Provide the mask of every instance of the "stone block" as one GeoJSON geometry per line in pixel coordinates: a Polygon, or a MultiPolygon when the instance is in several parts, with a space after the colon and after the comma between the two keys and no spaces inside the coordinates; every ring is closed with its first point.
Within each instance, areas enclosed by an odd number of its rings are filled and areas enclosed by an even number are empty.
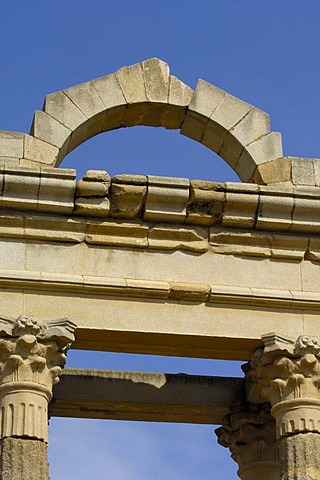
{"type": "Polygon", "coordinates": [[[62,214],[71,214],[74,207],[74,198],[76,186],[76,174],[75,170],[69,169],[49,169],[45,167],[41,167],[41,172],[37,211],[52,212],[62,214]]]}
{"type": "Polygon", "coordinates": [[[244,182],[249,182],[257,166],[283,157],[281,133],[277,132],[272,132],[262,137],[245,147],[240,157],[239,161],[235,167],[235,171],[239,177],[244,182]]]}
{"type": "Polygon", "coordinates": [[[0,242],[0,258],[1,270],[12,270],[21,271],[25,269],[25,250],[26,252],[25,240],[2,239],[1,237],[0,242]]]}
{"type": "Polygon", "coordinates": [[[146,186],[137,185],[119,184],[113,183],[111,190],[110,203],[111,201],[110,215],[113,216],[123,218],[134,218],[140,215],[145,201],[147,190],[146,186]]]}
{"type": "Polygon", "coordinates": [[[30,241],[26,243],[25,265],[25,269],[29,271],[35,271],[44,273],[67,274],[71,272],[81,275],[85,272],[86,260],[85,256],[86,246],[82,243],[63,243],[51,241],[52,242],[34,242],[30,241]]]}
{"type": "Polygon", "coordinates": [[[4,157],[0,156],[0,164],[1,166],[18,167],[21,163],[21,159],[20,159],[16,157],[4,157]]]}
{"type": "Polygon", "coordinates": [[[187,107],[185,107],[174,105],[166,105],[165,108],[161,114],[160,125],[167,129],[181,129],[183,123],[185,119],[187,107]]]}
{"type": "Polygon", "coordinates": [[[103,119],[102,124],[101,132],[104,132],[119,128],[121,128],[124,123],[128,110],[127,105],[123,105],[121,106],[112,108],[106,111],[103,119]]]}
{"type": "Polygon", "coordinates": [[[76,215],[92,217],[106,217],[109,215],[110,207],[110,203],[108,198],[104,197],[95,197],[89,198],[83,197],[79,197],[75,199],[74,214],[76,215]]]}
{"type": "Polygon", "coordinates": [[[67,144],[71,135],[71,130],[63,125],[48,114],[42,111],[35,111],[33,122],[31,129],[30,135],[40,139],[44,141],[61,149],[65,144],[67,144]]]}
{"type": "Polygon", "coordinates": [[[166,103],[156,103],[155,102],[151,103],[145,104],[145,107],[142,118],[142,125],[148,126],[157,127],[163,126],[163,120],[169,107],[166,103]]]}
{"type": "Polygon", "coordinates": [[[121,106],[126,106],[127,103],[125,99],[122,91],[115,75],[116,74],[112,74],[95,79],[91,82],[105,106],[107,110],[108,109],[121,106]]]}
{"type": "MultiPolygon", "coordinates": [[[[212,113],[203,135],[201,142],[206,146],[217,153],[219,153],[222,148],[224,142],[228,131],[249,113],[253,108],[251,105],[238,99],[232,95],[226,94],[217,107],[212,113]]],[[[232,157],[229,157],[232,161],[232,157]]],[[[228,161],[227,157],[225,160],[228,161]]]]}
{"type": "MultiPolygon", "coordinates": [[[[148,111],[148,104],[146,103],[133,103],[135,104],[130,104],[123,115],[122,126],[127,127],[138,126],[143,125],[143,120],[148,111]]],[[[159,122],[160,124],[160,119],[159,122]]]]}
{"type": "Polygon", "coordinates": [[[228,192],[227,190],[226,195],[226,199],[223,214],[222,221],[222,225],[226,227],[251,228],[255,226],[259,198],[258,194],[249,194],[241,193],[243,194],[228,192]]]}
{"type": "Polygon", "coordinates": [[[189,180],[176,178],[166,177],[148,176],[148,189],[145,207],[144,220],[151,221],[157,221],[179,222],[184,221],[186,214],[186,207],[189,196],[189,180]]]}
{"type": "Polygon", "coordinates": [[[252,178],[254,182],[260,185],[266,185],[275,183],[290,182],[291,184],[291,162],[289,157],[283,157],[281,158],[264,163],[257,166],[253,174],[252,178]]]}
{"type": "Polygon", "coordinates": [[[94,115],[83,123],[73,131],[69,141],[68,148],[66,153],[70,152],[85,141],[89,139],[102,132],[104,124],[106,113],[103,111],[95,115],[94,115]]]}
{"type": "Polygon", "coordinates": [[[24,143],[24,151],[23,158],[30,161],[37,162],[41,164],[54,166],[58,156],[59,152],[59,148],[38,138],[25,134],[24,143]]]}
{"type": "Polygon", "coordinates": [[[209,300],[211,290],[210,285],[204,284],[198,284],[178,282],[170,282],[170,299],[179,300],[183,300],[191,302],[205,302],[209,300]]]}
{"type": "Polygon", "coordinates": [[[109,190],[110,182],[91,181],[81,180],[77,182],[76,193],[76,197],[103,197],[107,196],[109,190]]]}
{"type": "MultiPolygon", "coordinates": [[[[148,226],[140,223],[116,222],[111,220],[97,223],[88,221],[87,228],[86,242],[91,245],[112,245],[118,247],[136,247],[145,249],[148,245],[148,226]]],[[[88,260],[92,268],[92,274],[104,276],[110,262],[109,254],[105,249],[105,255],[101,250],[97,251],[90,250],[88,253],[88,260]]],[[[120,276],[119,271],[122,265],[126,268],[123,276],[129,277],[132,272],[133,266],[130,270],[130,262],[124,252],[119,251],[119,256],[115,250],[112,254],[117,256],[117,275],[120,276]]],[[[137,252],[133,257],[137,258],[137,252]]]]}
{"type": "Polygon", "coordinates": [[[139,63],[128,67],[124,67],[118,70],[115,74],[127,103],[131,104],[132,103],[144,102],[148,101],[146,93],[145,85],[144,81],[142,65],[139,63]]]}
{"type": "Polygon", "coordinates": [[[213,85],[203,80],[199,79],[191,99],[180,133],[197,141],[201,141],[209,119],[211,115],[226,95],[226,93],[213,85]]]}
{"type": "Polygon", "coordinates": [[[0,131],[0,156],[2,157],[19,158],[23,158],[24,140],[24,133],[16,132],[4,131],[0,131]]]}
{"type": "Polygon", "coordinates": [[[271,251],[270,247],[271,239],[271,235],[266,233],[259,233],[252,231],[243,231],[239,233],[235,230],[232,231],[228,230],[222,230],[217,227],[210,228],[210,251],[216,254],[229,255],[239,255],[245,257],[271,257],[271,251]]]}
{"type": "Polygon", "coordinates": [[[227,94],[222,90],[211,84],[201,79],[198,80],[198,81],[190,102],[188,111],[197,113],[208,119],[210,118],[213,113],[222,101],[227,94]]]}
{"type": "Polygon", "coordinates": [[[307,238],[300,237],[286,236],[277,235],[272,238],[271,243],[271,253],[272,257],[286,259],[294,259],[303,260],[306,253],[309,241],[307,238]]]}
{"type": "Polygon", "coordinates": [[[219,152],[219,155],[226,160],[229,165],[234,168],[238,162],[244,147],[270,132],[270,119],[269,115],[258,109],[254,108],[230,129],[225,138],[222,146],[219,152]]]}
{"type": "Polygon", "coordinates": [[[188,110],[185,115],[184,118],[180,133],[183,135],[188,137],[196,141],[201,142],[208,120],[207,118],[197,114],[188,110]]]}
{"type": "Polygon", "coordinates": [[[40,167],[36,169],[26,168],[19,170],[11,169],[7,168],[4,177],[4,185],[1,202],[2,208],[10,208],[8,209],[16,208],[19,210],[36,210],[39,196],[40,178],[40,167]]]}
{"type": "Polygon", "coordinates": [[[46,96],[43,110],[71,130],[75,129],[87,120],[87,117],[67,95],[64,91],[60,91],[46,96]]]}
{"type": "Polygon", "coordinates": [[[120,174],[113,177],[112,178],[112,182],[114,183],[138,185],[147,185],[148,179],[148,177],[144,175],[121,174],[120,174]]]}
{"type": "Polygon", "coordinates": [[[89,182],[98,182],[111,183],[111,179],[107,171],[103,170],[90,170],[86,171],[83,177],[83,180],[89,182]]]}
{"type": "Polygon", "coordinates": [[[312,186],[316,185],[314,167],[314,163],[313,159],[305,158],[289,157],[291,161],[291,167],[292,183],[295,185],[308,185],[312,186]]]}
{"type": "Polygon", "coordinates": [[[320,159],[313,159],[314,168],[315,182],[316,186],[320,186],[320,159]]]}
{"type": "Polygon", "coordinates": [[[318,233],[320,232],[320,198],[304,198],[294,197],[294,208],[292,216],[293,223],[291,229],[293,231],[300,231],[318,233]]]}
{"type": "Polygon", "coordinates": [[[193,91],[190,87],[181,81],[175,76],[171,75],[170,78],[169,93],[168,104],[173,105],[184,107],[188,107],[192,99],[193,91]]]}
{"type": "Polygon", "coordinates": [[[89,81],[69,88],[64,90],[63,91],[78,108],[89,120],[95,115],[106,110],[105,106],[101,99],[96,90],[93,82],[89,81]]]}
{"type": "Polygon", "coordinates": [[[182,225],[178,228],[174,225],[163,225],[159,224],[151,228],[148,235],[148,244],[149,248],[163,250],[182,250],[194,252],[205,252],[208,250],[207,229],[200,227],[190,227],[186,226],[182,228],[182,225]]]}
{"type": "Polygon", "coordinates": [[[192,186],[191,189],[191,193],[187,208],[187,214],[186,223],[191,224],[212,225],[220,222],[222,217],[225,198],[225,193],[212,190],[207,190],[197,189],[192,186]]]}
{"type": "Polygon", "coordinates": [[[142,68],[146,94],[148,101],[154,102],[167,103],[169,95],[169,87],[170,77],[169,66],[164,62],[156,58],[153,58],[146,61],[142,62],[142,68]]]}
{"type": "Polygon", "coordinates": [[[259,203],[258,216],[256,224],[256,229],[261,229],[287,231],[291,229],[292,225],[292,217],[294,206],[294,198],[290,196],[262,195],[261,193],[259,203]]]}

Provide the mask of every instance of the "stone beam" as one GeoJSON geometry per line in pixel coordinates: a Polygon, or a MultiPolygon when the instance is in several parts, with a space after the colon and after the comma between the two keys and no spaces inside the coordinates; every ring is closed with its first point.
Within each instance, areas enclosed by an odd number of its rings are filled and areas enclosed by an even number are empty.
{"type": "Polygon", "coordinates": [[[50,416],[66,417],[144,421],[207,424],[221,424],[235,403],[241,402],[242,396],[243,380],[239,378],[214,377],[179,374],[145,373],[137,372],[72,369],[64,369],[59,385],[55,385],[53,401],[50,405],[50,416]]]}

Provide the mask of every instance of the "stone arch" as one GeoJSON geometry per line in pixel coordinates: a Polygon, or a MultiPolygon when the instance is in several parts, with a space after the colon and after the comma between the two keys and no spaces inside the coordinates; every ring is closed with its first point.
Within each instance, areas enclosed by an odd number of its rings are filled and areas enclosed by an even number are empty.
{"type": "Polygon", "coordinates": [[[275,161],[281,172],[283,159],[281,133],[270,131],[270,122],[268,114],[203,80],[199,80],[194,91],[176,77],[170,74],[168,65],[159,59],[154,58],[131,66],[122,68],[112,74],[68,88],[46,96],[42,111],[35,112],[29,136],[24,133],[22,158],[26,161],[25,165],[42,164],[57,168],[66,155],[83,142],[100,133],[117,128],[141,125],[163,127],[169,129],[179,129],[181,134],[201,143],[216,153],[227,162],[243,182],[270,183],[276,181],[290,180],[278,174],[276,179],[272,178],[275,161]],[[273,166],[266,169],[268,175],[261,175],[261,166],[273,166]]]}

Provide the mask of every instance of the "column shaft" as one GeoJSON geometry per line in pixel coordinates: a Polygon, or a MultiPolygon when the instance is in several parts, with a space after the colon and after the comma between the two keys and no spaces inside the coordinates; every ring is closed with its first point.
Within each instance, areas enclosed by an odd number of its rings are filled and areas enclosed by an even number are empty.
{"type": "Polygon", "coordinates": [[[47,447],[46,443],[40,440],[15,438],[5,438],[0,440],[0,480],[50,480],[49,473],[49,467],[47,457],[47,447]]]}
{"type": "Polygon", "coordinates": [[[284,437],[280,442],[280,449],[279,453],[280,457],[280,461],[282,468],[282,480],[319,480],[320,476],[320,433],[301,433],[292,436],[284,437]]]}

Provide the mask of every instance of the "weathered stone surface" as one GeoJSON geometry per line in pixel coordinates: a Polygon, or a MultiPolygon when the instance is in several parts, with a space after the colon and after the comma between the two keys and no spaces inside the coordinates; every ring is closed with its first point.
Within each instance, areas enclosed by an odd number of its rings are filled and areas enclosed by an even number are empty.
{"type": "MultiPolygon", "coordinates": [[[[228,131],[252,110],[253,106],[234,97],[232,95],[226,94],[217,107],[212,113],[201,140],[203,144],[215,152],[219,153],[224,142],[228,131]]],[[[236,166],[231,164],[232,167],[236,166]]]]}
{"type": "Polygon", "coordinates": [[[138,216],[141,212],[145,201],[147,190],[146,186],[137,185],[117,184],[113,183],[111,191],[110,202],[111,202],[110,213],[113,216],[124,218],[134,218],[138,216]]]}
{"type": "Polygon", "coordinates": [[[117,71],[115,74],[127,103],[131,103],[144,102],[148,100],[146,93],[145,85],[144,81],[142,65],[139,63],[128,67],[124,67],[117,71]]]}
{"type": "Polygon", "coordinates": [[[69,416],[84,418],[108,418],[129,420],[162,421],[209,424],[222,422],[223,416],[227,414],[232,405],[240,399],[242,394],[243,380],[239,378],[206,377],[191,375],[98,370],[64,369],[60,383],[54,387],[54,401],[50,406],[50,415],[61,417],[69,416]]]}
{"type": "Polygon", "coordinates": [[[193,139],[200,142],[202,139],[208,120],[213,112],[218,106],[221,101],[225,97],[226,93],[213,85],[200,79],[197,84],[195,89],[184,121],[180,133],[193,139]]]}
{"type": "Polygon", "coordinates": [[[278,159],[283,157],[281,133],[276,132],[272,132],[254,141],[245,148],[240,157],[239,161],[235,167],[235,171],[241,180],[245,182],[249,182],[255,170],[258,165],[278,159]]]}
{"type": "Polygon", "coordinates": [[[59,148],[46,142],[39,139],[30,135],[25,134],[24,141],[24,151],[23,158],[35,162],[49,166],[54,164],[58,157],[59,152],[59,148]]]}
{"type": "Polygon", "coordinates": [[[295,185],[308,185],[313,186],[317,183],[315,182],[314,161],[311,159],[305,158],[301,158],[289,157],[291,161],[292,175],[292,183],[295,185]]]}
{"type": "Polygon", "coordinates": [[[75,199],[74,214],[76,215],[98,217],[105,217],[109,215],[110,207],[110,202],[108,198],[104,197],[78,197],[75,199]]]}
{"type": "Polygon", "coordinates": [[[284,480],[294,480],[298,479],[315,480],[319,480],[320,464],[319,450],[320,444],[320,435],[317,433],[304,433],[284,438],[280,441],[279,447],[280,459],[283,466],[281,470],[281,478],[284,480]]]}
{"type": "Polygon", "coordinates": [[[107,109],[115,107],[124,106],[128,105],[123,95],[122,91],[115,75],[116,74],[111,74],[96,79],[92,81],[92,85],[93,85],[103,103],[107,109]]]}
{"type": "Polygon", "coordinates": [[[261,185],[277,183],[287,182],[291,183],[291,162],[289,157],[285,157],[274,160],[258,165],[255,169],[252,177],[254,182],[261,185]]]}
{"type": "Polygon", "coordinates": [[[96,181],[109,183],[111,180],[109,175],[106,171],[102,170],[89,170],[87,171],[86,171],[83,177],[84,182],[85,181],[89,181],[96,182],[96,181]]]}
{"type": "Polygon", "coordinates": [[[187,216],[186,223],[192,223],[206,225],[211,225],[220,222],[222,218],[225,199],[225,193],[212,190],[199,189],[192,186],[191,188],[191,192],[187,208],[187,216]]]}
{"type": "Polygon", "coordinates": [[[148,188],[144,216],[145,220],[155,221],[159,222],[164,221],[172,222],[177,221],[183,221],[186,216],[186,208],[189,197],[189,180],[170,177],[166,177],[148,176],[148,188]]]}
{"type": "Polygon", "coordinates": [[[295,342],[289,337],[272,333],[261,336],[265,346],[255,351],[249,364],[245,365],[247,388],[247,399],[256,403],[267,400],[271,403],[271,412],[276,421],[276,434],[280,444],[281,477],[288,480],[301,479],[315,479],[319,478],[320,465],[318,451],[320,440],[320,400],[319,395],[320,361],[320,342],[316,336],[301,335],[295,342]]]}
{"type": "Polygon", "coordinates": [[[170,77],[169,66],[164,62],[156,58],[152,58],[142,63],[143,76],[145,85],[146,95],[149,101],[154,102],[168,103],[170,77]]]}
{"type": "Polygon", "coordinates": [[[92,181],[81,180],[77,182],[76,193],[76,197],[103,197],[107,196],[109,188],[111,182],[107,183],[108,182],[92,181]]]}
{"type": "Polygon", "coordinates": [[[227,190],[225,197],[225,207],[223,212],[222,225],[226,227],[232,227],[236,226],[242,228],[250,228],[254,226],[256,222],[257,211],[258,207],[258,194],[244,194],[240,195],[236,193],[228,192],[227,190]]]}
{"type": "Polygon", "coordinates": [[[242,412],[239,407],[229,414],[224,420],[222,427],[215,430],[219,444],[230,449],[232,459],[237,462],[239,469],[237,473],[241,480],[254,480],[258,478],[262,480],[280,480],[280,465],[278,459],[278,446],[276,441],[275,428],[275,422],[268,410],[267,405],[257,406],[251,405],[247,405],[242,412]]]}
{"type": "Polygon", "coordinates": [[[119,175],[115,175],[112,179],[113,182],[118,184],[122,184],[141,185],[147,185],[148,180],[148,176],[143,175],[121,174],[119,175]]]}
{"type": "Polygon", "coordinates": [[[225,138],[219,153],[220,156],[225,159],[232,168],[235,167],[240,157],[244,147],[270,132],[270,119],[268,114],[256,108],[254,108],[230,129],[225,138]]]}
{"type": "Polygon", "coordinates": [[[88,119],[88,116],[83,113],[80,108],[78,108],[75,102],[71,100],[65,91],[60,91],[46,96],[43,110],[71,130],[73,130],[83,123],[88,119]]]}
{"type": "Polygon", "coordinates": [[[23,154],[24,134],[19,132],[4,131],[0,131],[0,157],[22,158],[23,154]]]}
{"type": "Polygon", "coordinates": [[[292,227],[292,217],[294,206],[294,198],[289,195],[287,196],[277,197],[270,195],[260,195],[258,214],[256,224],[256,228],[259,229],[278,230],[287,231],[292,227]]]}
{"type": "Polygon", "coordinates": [[[70,129],[63,125],[45,112],[41,111],[36,111],[34,115],[33,123],[31,129],[30,135],[40,139],[61,149],[65,143],[68,143],[70,137],[72,132],[70,129]]]}
{"type": "Polygon", "coordinates": [[[170,77],[169,96],[168,103],[171,105],[175,105],[183,107],[188,107],[190,103],[192,97],[193,91],[189,86],[182,82],[175,76],[171,75],[170,77]]]}
{"type": "Polygon", "coordinates": [[[85,116],[89,119],[95,115],[105,110],[105,106],[97,92],[95,86],[93,82],[89,81],[69,88],[64,90],[63,91],[85,116]]]}
{"type": "Polygon", "coordinates": [[[49,466],[47,456],[47,446],[45,442],[36,439],[16,438],[5,438],[0,440],[0,478],[3,480],[50,480],[49,473],[49,466]]]}

